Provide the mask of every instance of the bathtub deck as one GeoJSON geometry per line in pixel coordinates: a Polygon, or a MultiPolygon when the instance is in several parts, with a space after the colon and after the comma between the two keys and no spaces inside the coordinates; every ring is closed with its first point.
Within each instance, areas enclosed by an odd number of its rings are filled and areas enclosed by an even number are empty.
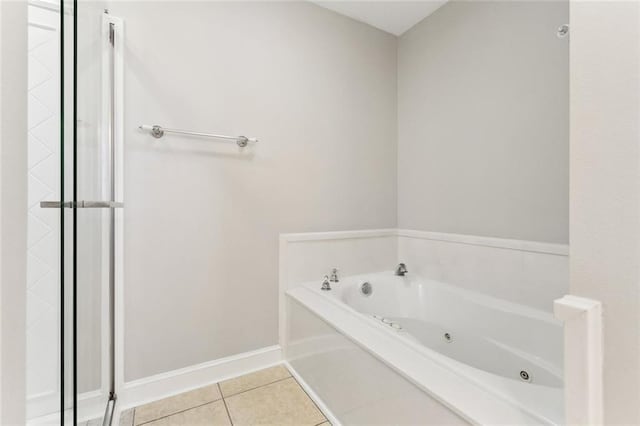
{"type": "Polygon", "coordinates": [[[279,365],[242,376],[127,410],[122,413],[120,420],[120,426],[148,425],[152,426],[185,425],[247,425],[264,424],[319,425],[326,426],[331,425],[318,408],[284,366],[279,365]]]}

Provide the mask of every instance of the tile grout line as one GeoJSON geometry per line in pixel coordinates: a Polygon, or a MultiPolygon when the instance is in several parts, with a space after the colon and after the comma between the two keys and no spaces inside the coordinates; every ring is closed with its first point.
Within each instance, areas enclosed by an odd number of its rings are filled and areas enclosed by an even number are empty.
{"type": "Polygon", "coordinates": [[[237,395],[258,389],[278,382],[292,378],[294,377],[290,375],[287,377],[283,378],[261,385],[248,389],[226,396],[223,395],[223,399],[228,397],[229,398],[234,397],[237,395]]]}
{"type": "MultiPolygon", "coordinates": [[[[299,389],[301,389],[309,401],[311,401],[323,418],[323,420],[313,426],[318,426],[324,423],[328,422],[331,424],[324,413],[318,406],[315,402],[298,382],[292,374],[289,371],[285,366],[287,373],[289,373],[288,377],[283,378],[252,388],[239,392],[228,396],[233,397],[237,395],[265,387],[285,380],[292,379],[299,389]]],[[[220,392],[223,398],[224,403],[227,408],[226,401],[227,397],[222,394],[222,391],[220,387],[220,392]]],[[[230,412],[228,412],[230,420],[231,420],[230,412]]],[[[220,386],[219,382],[217,386],[220,386]]]]}
{"type": "Polygon", "coordinates": [[[202,407],[206,405],[212,404],[222,399],[221,397],[220,399],[218,399],[194,406],[178,411],[144,422],[136,425],[134,423],[134,426],[140,426],[148,424],[165,418],[170,417],[177,414],[183,413],[190,410],[202,407]]]}
{"type": "Polygon", "coordinates": [[[230,412],[227,405],[219,383],[217,383],[218,388],[221,396],[222,396],[222,400],[226,411],[228,416],[229,421],[231,424],[231,426],[233,426],[233,421],[231,417],[230,412]]]}
{"type": "MultiPolygon", "coordinates": [[[[134,407],[134,413],[132,426],[139,426],[146,425],[159,420],[197,408],[222,400],[228,415],[231,424],[233,424],[226,402],[227,397],[223,393],[219,382],[215,383],[218,388],[221,398],[207,402],[162,416],[136,425],[135,419],[136,409],[139,407],[134,407]]],[[[289,376],[239,392],[227,396],[230,398],[251,391],[289,379],[293,379],[296,384],[302,389],[305,394],[312,402],[323,416],[326,419],[318,425],[327,421],[323,412],[319,409],[315,403],[302,388],[286,367],[285,368],[289,376]]],[[[157,402],[158,401],[153,401],[150,403],[157,402]]]]}

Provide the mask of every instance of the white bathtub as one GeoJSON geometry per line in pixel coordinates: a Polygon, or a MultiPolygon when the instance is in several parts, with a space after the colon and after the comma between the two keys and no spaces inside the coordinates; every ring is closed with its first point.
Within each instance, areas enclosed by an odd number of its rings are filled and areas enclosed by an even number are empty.
{"type": "MultiPolygon", "coordinates": [[[[479,424],[559,424],[563,423],[562,342],[562,325],[548,313],[483,295],[432,280],[423,280],[411,275],[399,277],[390,272],[343,277],[339,283],[332,283],[332,291],[320,291],[320,282],[307,283],[286,292],[289,298],[311,312],[321,321],[364,350],[467,421],[479,424]],[[372,292],[367,295],[362,290],[363,283],[368,283],[372,292]]],[[[284,352],[294,368],[306,354],[332,346],[337,340],[326,332],[308,333],[290,333],[290,346],[298,348],[284,352]],[[309,350],[309,340],[316,342],[314,350],[309,350]]],[[[313,389],[313,382],[310,387],[322,397],[323,389],[313,389]]],[[[299,325],[289,324],[289,330],[295,330],[299,325]]],[[[289,322],[296,322],[295,316],[290,315],[289,322]]],[[[348,345],[340,342],[342,350],[348,345]]],[[[407,424],[417,420],[408,418],[407,424]]]]}

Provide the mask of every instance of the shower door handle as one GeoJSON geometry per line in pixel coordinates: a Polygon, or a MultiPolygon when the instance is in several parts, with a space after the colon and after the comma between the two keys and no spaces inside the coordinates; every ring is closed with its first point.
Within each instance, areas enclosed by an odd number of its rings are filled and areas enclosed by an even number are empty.
{"type": "Polygon", "coordinates": [[[75,207],[80,208],[123,208],[124,206],[123,202],[109,201],[80,201],[75,203],[75,207]]]}
{"type": "Polygon", "coordinates": [[[72,202],[51,201],[41,201],[40,203],[40,207],[43,208],[71,208],[72,206],[72,202]]]}
{"type": "Polygon", "coordinates": [[[40,201],[40,208],[123,208],[124,206],[123,202],[109,201],[82,201],[72,202],[50,201],[40,201]]]}

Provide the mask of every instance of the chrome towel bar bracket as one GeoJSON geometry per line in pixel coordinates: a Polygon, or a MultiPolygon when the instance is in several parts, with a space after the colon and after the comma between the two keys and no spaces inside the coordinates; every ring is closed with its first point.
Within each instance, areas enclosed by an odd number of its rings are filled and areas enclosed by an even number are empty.
{"type": "Polygon", "coordinates": [[[165,133],[181,134],[202,137],[219,139],[231,141],[235,141],[239,147],[246,147],[249,142],[255,143],[259,140],[255,138],[249,138],[245,136],[231,136],[214,134],[175,129],[170,129],[157,125],[143,125],[138,128],[144,131],[148,131],[153,137],[158,138],[163,137],[165,133]]]}

